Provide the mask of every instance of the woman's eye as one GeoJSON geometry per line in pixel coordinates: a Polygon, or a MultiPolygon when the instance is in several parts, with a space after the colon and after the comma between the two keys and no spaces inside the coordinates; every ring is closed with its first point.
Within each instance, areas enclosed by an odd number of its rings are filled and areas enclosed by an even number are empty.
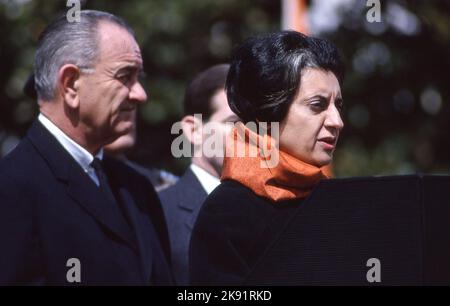
{"type": "Polygon", "coordinates": [[[318,100],[319,101],[314,101],[310,103],[311,108],[316,111],[319,111],[325,109],[326,105],[326,102],[318,100]]]}

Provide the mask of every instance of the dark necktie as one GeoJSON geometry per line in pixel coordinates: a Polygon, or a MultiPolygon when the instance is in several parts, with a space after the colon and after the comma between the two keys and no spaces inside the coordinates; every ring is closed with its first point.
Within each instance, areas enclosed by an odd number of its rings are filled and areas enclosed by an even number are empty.
{"type": "Polygon", "coordinates": [[[131,222],[124,208],[121,203],[117,201],[112,191],[108,182],[107,176],[103,168],[102,161],[96,157],[90,165],[95,169],[99,182],[99,188],[106,198],[111,205],[107,208],[109,214],[112,214],[117,221],[125,226],[124,230],[128,232],[127,236],[131,239],[133,239],[132,228],[131,222]]]}
{"type": "Polygon", "coordinates": [[[104,172],[101,160],[96,157],[92,162],[91,165],[94,169],[98,178],[99,182],[99,188],[101,191],[107,198],[110,202],[116,204],[116,200],[114,195],[111,189],[105,172],[104,172]]]}

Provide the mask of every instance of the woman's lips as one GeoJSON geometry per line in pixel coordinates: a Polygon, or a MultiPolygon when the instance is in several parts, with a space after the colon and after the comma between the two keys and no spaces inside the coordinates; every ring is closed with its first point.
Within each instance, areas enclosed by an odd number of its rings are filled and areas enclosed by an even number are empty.
{"type": "Polygon", "coordinates": [[[325,138],[318,139],[318,141],[322,146],[325,150],[333,150],[335,149],[336,139],[337,138],[327,137],[325,138]]]}

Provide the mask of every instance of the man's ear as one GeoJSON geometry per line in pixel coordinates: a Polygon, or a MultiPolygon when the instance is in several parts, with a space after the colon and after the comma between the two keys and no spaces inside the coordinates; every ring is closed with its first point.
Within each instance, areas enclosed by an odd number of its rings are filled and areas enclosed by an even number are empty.
{"type": "Polygon", "coordinates": [[[80,72],[79,68],[75,65],[71,64],[66,64],[61,67],[58,74],[58,79],[59,91],[63,99],[65,104],[71,108],[75,109],[79,107],[79,94],[80,72]]]}
{"type": "Polygon", "coordinates": [[[191,115],[189,115],[182,118],[181,122],[181,126],[184,134],[188,140],[190,142],[194,145],[201,145],[202,141],[203,141],[202,128],[202,123],[200,119],[191,115]]]}

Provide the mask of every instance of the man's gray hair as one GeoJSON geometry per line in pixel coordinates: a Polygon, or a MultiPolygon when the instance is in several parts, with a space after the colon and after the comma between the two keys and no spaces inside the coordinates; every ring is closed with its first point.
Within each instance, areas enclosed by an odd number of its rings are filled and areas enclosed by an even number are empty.
{"type": "Polygon", "coordinates": [[[77,66],[82,70],[92,69],[98,56],[98,44],[99,40],[98,31],[98,27],[99,21],[106,21],[111,22],[127,30],[130,34],[134,36],[133,30],[120,18],[109,13],[91,10],[82,10],[80,13],[80,21],[73,22],[69,22],[65,14],[59,17],[47,26],[39,38],[34,64],[35,86],[39,100],[49,101],[55,98],[55,94],[59,69],[66,64],[72,64],[77,66]]]}

